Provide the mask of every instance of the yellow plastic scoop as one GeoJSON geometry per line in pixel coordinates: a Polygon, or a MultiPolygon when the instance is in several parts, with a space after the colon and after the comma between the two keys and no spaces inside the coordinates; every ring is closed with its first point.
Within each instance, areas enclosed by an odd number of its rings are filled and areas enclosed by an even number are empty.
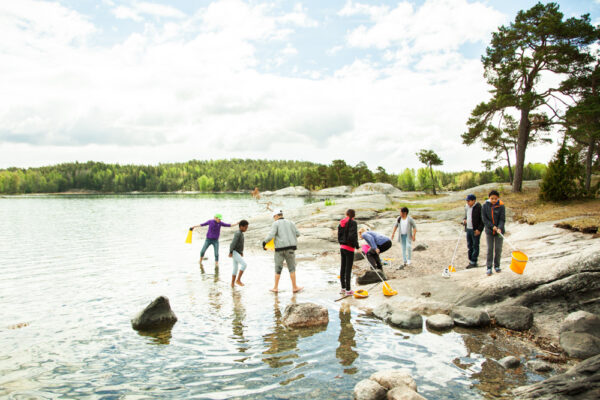
{"type": "Polygon", "coordinates": [[[360,299],[361,298],[366,298],[368,297],[368,293],[366,290],[360,289],[354,292],[354,298],[360,299]]]}
{"type": "Polygon", "coordinates": [[[192,238],[193,230],[191,227],[189,230],[186,238],[185,243],[190,244],[192,243],[192,238]]]}
{"type": "Polygon", "coordinates": [[[386,282],[384,282],[383,285],[383,294],[386,296],[392,296],[397,295],[398,292],[392,289],[390,285],[386,282]]]}
{"type": "Polygon", "coordinates": [[[448,270],[450,272],[456,272],[456,269],[452,266],[454,265],[449,265],[448,270]]]}

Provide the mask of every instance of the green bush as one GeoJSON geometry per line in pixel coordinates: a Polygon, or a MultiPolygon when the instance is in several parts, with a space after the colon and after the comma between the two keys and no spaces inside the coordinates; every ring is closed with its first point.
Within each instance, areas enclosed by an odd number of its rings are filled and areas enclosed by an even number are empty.
{"type": "Polygon", "coordinates": [[[542,200],[551,201],[561,201],[583,197],[586,192],[582,185],[583,179],[583,166],[578,162],[577,155],[570,151],[564,142],[550,162],[540,185],[540,192],[539,196],[542,200]]]}

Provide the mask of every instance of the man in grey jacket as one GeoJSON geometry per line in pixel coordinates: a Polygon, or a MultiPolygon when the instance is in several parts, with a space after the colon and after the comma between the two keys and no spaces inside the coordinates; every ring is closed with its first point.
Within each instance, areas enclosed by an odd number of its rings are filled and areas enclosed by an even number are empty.
{"type": "Polygon", "coordinates": [[[297,238],[301,235],[293,222],[284,219],[282,210],[276,210],[273,214],[274,222],[268,235],[263,242],[263,249],[271,239],[274,239],[275,255],[274,254],[275,270],[275,277],[274,286],[272,292],[277,293],[280,278],[283,267],[283,262],[285,261],[289,271],[292,284],[292,288],[294,293],[301,291],[303,287],[297,286],[295,270],[296,266],[295,253],[297,246],[297,238]]]}

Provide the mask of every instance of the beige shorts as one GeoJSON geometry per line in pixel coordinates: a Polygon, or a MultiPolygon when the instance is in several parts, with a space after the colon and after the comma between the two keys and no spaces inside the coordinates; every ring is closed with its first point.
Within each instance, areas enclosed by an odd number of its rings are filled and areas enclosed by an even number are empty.
{"type": "Polygon", "coordinates": [[[281,274],[283,267],[283,263],[285,259],[285,261],[289,271],[291,273],[295,272],[296,265],[295,254],[295,250],[291,249],[286,249],[288,250],[275,251],[274,259],[275,263],[275,274],[281,274]]]}

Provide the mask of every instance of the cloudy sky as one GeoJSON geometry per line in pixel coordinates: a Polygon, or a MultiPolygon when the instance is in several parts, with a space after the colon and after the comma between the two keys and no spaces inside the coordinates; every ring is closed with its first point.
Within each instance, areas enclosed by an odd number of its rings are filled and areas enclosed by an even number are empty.
{"type": "MultiPolygon", "coordinates": [[[[334,159],[344,159],[351,165],[363,160],[373,169],[380,165],[392,172],[419,165],[415,152],[422,148],[434,149],[445,161],[444,170],[479,169],[487,155],[476,147],[463,147],[460,137],[473,106],[489,97],[480,60],[493,30],[513,20],[518,10],[534,6],[535,0],[417,0],[391,1],[311,0],[306,1],[186,0],[68,0],[46,1],[0,1],[0,168],[36,166],[79,160],[152,164],[196,159],[243,158],[294,159],[328,163],[334,159]]],[[[558,0],[566,17],[589,13],[596,24],[600,23],[600,0],[558,0]]],[[[528,161],[548,161],[555,147],[528,149],[528,161]]]]}

